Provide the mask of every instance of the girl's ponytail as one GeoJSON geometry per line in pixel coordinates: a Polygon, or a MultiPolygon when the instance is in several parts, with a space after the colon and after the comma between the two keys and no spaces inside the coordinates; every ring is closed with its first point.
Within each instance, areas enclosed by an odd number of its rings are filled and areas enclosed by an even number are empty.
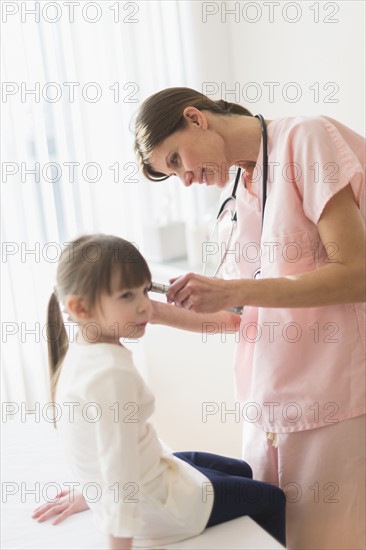
{"type": "Polygon", "coordinates": [[[60,371],[61,364],[67,351],[69,343],[60,308],[60,305],[54,290],[51,296],[48,304],[47,327],[48,354],[52,401],[54,401],[55,395],[55,390],[60,371]]]}

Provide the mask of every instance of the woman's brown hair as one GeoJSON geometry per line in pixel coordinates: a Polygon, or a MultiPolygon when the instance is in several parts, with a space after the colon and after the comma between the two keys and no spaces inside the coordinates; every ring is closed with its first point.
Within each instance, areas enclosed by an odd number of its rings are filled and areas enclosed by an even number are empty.
{"type": "Polygon", "coordinates": [[[72,295],[82,297],[91,310],[99,301],[102,293],[112,294],[112,282],[119,284],[121,289],[137,287],[151,281],[151,274],[145,259],[133,244],[121,238],[109,235],[97,234],[82,236],[69,243],[62,251],[58,265],[56,278],[57,284],[49,300],[47,318],[47,332],[49,367],[52,400],[54,401],[57,383],[61,370],[61,366],[69,346],[69,342],[60,307],[66,297],[72,295]]]}
{"type": "Polygon", "coordinates": [[[149,161],[152,150],[173,133],[184,128],[186,124],[183,112],[186,107],[192,106],[201,111],[205,110],[221,115],[236,115],[253,116],[248,110],[236,103],[229,103],[223,100],[212,100],[203,94],[193,89],[182,87],[174,87],[165,89],[150,96],[143,102],[136,116],[135,123],[135,138],[134,149],[141,170],[145,177],[153,181],[161,181],[170,177],[165,174],[153,170],[149,161]]]}

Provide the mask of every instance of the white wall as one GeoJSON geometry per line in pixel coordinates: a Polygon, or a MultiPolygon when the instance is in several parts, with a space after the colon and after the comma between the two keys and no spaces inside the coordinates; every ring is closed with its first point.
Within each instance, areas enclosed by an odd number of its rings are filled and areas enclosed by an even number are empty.
{"type": "Polygon", "coordinates": [[[261,10],[261,18],[255,23],[247,23],[243,18],[255,19],[260,12],[253,9],[243,13],[243,6],[249,2],[240,2],[241,11],[239,24],[234,22],[234,17],[227,16],[231,31],[230,36],[233,59],[233,80],[226,83],[229,90],[238,82],[242,101],[255,112],[262,112],[269,119],[285,116],[325,114],[339,120],[361,134],[365,132],[365,1],[316,2],[304,1],[292,2],[282,1],[278,2],[254,2],[261,10]],[[251,82],[256,82],[262,95],[259,101],[251,103],[244,101],[249,96],[255,98],[256,87],[244,87],[251,82]],[[269,87],[265,82],[277,83],[272,101],[269,94],[269,87]],[[270,10],[268,4],[281,4],[273,7],[273,23],[270,22],[270,10]],[[299,20],[290,24],[286,19],[299,20]],[[292,81],[297,85],[287,87],[292,81]],[[298,97],[298,101],[289,101],[298,97]]]}
{"type": "Polygon", "coordinates": [[[233,335],[229,335],[225,344],[220,335],[207,336],[206,343],[203,335],[196,333],[183,333],[168,327],[151,326],[148,330],[149,334],[145,337],[146,349],[149,359],[149,383],[156,396],[156,413],[154,419],[160,437],[175,450],[201,450],[234,456],[240,456],[241,425],[240,406],[234,404],[232,374],[233,335]],[[234,414],[227,413],[232,410],[234,414]]]}
{"type": "MultiPolygon", "coordinates": [[[[144,338],[144,358],[141,357],[141,363],[146,365],[145,374],[156,397],[156,411],[153,421],[161,438],[175,450],[200,450],[241,457],[241,422],[239,404],[235,404],[232,370],[233,355],[236,335],[231,334],[225,335],[215,334],[206,336],[199,333],[192,333],[158,325],[149,325],[144,338]],[[236,414],[224,413],[230,410],[236,411],[236,414]]],[[[154,281],[166,283],[169,277],[181,275],[182,271],[173,266],[165,267],[151,265],[154,281]]],[[[153,298],[165,301],[165,297],[154,294],[153,298]]]]}

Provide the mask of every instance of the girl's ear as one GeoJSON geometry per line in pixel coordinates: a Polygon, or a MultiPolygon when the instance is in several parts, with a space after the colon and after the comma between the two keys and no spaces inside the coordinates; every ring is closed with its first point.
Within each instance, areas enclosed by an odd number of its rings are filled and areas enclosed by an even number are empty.
{"type": "Polygon", "coordinates": [[[65,308],[74,319],[79,320],[85,320],[90,318],[91,314],[90,310],[87,306],[84,299],[78,296],[69,296],[65,303],[65,308]]]}

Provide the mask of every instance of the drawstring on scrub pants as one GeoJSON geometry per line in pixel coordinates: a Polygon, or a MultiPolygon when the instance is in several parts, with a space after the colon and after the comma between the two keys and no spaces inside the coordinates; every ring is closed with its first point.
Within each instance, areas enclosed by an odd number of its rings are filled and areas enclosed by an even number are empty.
{"type": "Polygon", "coordinates": [[[279,447],[278,446],[278,435],[279,434],[270,432],[268,433],[267,434],[267,439],[273,440],[272,441],[272,446],[275,448],[279,447]]]}

